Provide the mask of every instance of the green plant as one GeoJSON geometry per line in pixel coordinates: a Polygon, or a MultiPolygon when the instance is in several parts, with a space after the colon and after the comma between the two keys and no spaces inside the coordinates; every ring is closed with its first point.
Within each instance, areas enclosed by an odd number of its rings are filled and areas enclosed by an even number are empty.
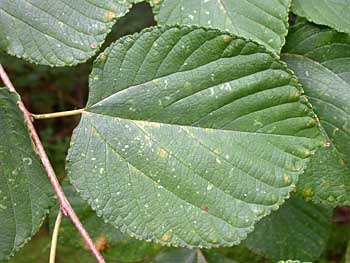
{"type": "MultiPolygon", "coordinates": [[[[234,253],[235,246],[240,243],[255,253],[271,260],[291,262],[317,260],[326,248],[331,229],[331,219],[334,207],[350,205],[350,34],[350,1],[248,0],[152,0],[148,1],[159,25],[147,28],[138,33],[122,37],[105,47],[101,46],[117,18],[124,16],[132,5],[143,1],[121,0],[56,0],[18,1],[0,0],[0,48],[9,54],[37,64],[56,67],[77,65],[96,55],[89,78],[89,96],[85,107],[68,111],[32,115],[26,108],[1,65],[0,75],[5,87],[0,89],[0,260],[7,260],[37,232],[50,209],[54,210],[50,215],[53,229],[50,262],[54,262],[58,233],[65,243],[82,251],[89,249],[99,262],[116,262],[244,262],[252,260],[234,253]],[[82,115],[80,121],[73,134],[66,161],[66,171],[69,183],[64,179],[62,189],[34,126],[34,120],[82,115]],[[62,214],[71,218],[72,223],[64,221],[59,232],[62,214]],[[73,224],[86,243],[81,243],[73,230],[73,224]]],[[[117,25],[111,36],[121,34],[117,25]]],[[[84,256],[83,263],[93,259],[84,256]]]]}

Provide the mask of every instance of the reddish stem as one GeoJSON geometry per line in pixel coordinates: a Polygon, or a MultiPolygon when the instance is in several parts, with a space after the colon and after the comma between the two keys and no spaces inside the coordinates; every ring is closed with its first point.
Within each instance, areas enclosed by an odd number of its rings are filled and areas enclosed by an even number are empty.
{"type": "MultiPolygon", "coordinates": [[[[105,261],[100,253],[95,246],[89,235],[81,223],[66,197],[57,179],[56,175],[48,158],[38,135],[33,124],[32,117],[31,113],[28,111],[22,101],[23,100],[19,100],[18,104],[20,109],[24,114],[25,120],[38,154],[46,171],[48,176],[55,191],[63,214],[70,217],[75,226],[91,251],[96,258],[99,263],[105,263],[105,261]]],[[[18,94],[15,89],[2,65],[0,63],[0,77],[7,88],[14,93],[18,94]]]]}

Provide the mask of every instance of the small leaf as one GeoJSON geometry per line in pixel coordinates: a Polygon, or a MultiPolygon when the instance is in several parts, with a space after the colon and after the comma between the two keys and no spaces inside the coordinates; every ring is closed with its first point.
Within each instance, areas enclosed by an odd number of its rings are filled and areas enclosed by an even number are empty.
{"type": "Polygon", "coordinates": [[[310,21],[317,24],[326,25],[331,27],[341,32],[350,33],[350,0],[293,0],[292,3],[292,11],[299,16],[304,17],[310,21]]]}
{"type": "Polygon", "coordinates": [[[312,159],[305,173],[300,178],[298,189],[300,193],[309,199],[334,205],[343,205],[350,204],[350,103],[350,35],[337,32],[325,27],[321,27],[308,23],[301,23],[291,28],[282,58],[294,71],[303,85],[306,94],[309,98],[320,120],[322,126],[330,139],[330,147],[317,152],[312,159]]]}
{"type": "Polygon", "coordinates": [[[129,0],[125,1],[119,0],[45,0],[27,1],[21,0],[0,0],[0,48],[11,54],[39,64],[55,66],[62,66],[73,65],[84,62],[96,53],[114,23],[116,18],[125,14],[133,1],[129,0]]]}
{"type": "Polygon", "coordinates": [[[176,24],[195,25],[199,25],[207,27],[212,27],[227,31],[240,36],[257,41],[266,46],[273,51],[279,53],[285,42],[285,37],[288,30],[288,16],[290,0],[270,0],[266,1],[254,0],[220,0],[216,1],[194,0],[179,1],[167,0],[151,0],[158,23],[171,25],[176,24]]]}
{"type": "Polygon", "coordinates": [[[298,177],[306,165],[306,161],[316,147],[324,143],[312,111],[303,97],[295,78],[275,56],[256,44],[216,30],[184,27],[156,27],[118,41],[99,57],[90,76],[90,91],[89,100],[79,126],[74,133],[69,153],[67,170],[71,180],[83,198],[88,200],[92,207],[108,221],[123,231],[140,238],[174,246],[207,247],[227,246],[239,243],[253,228],[254,223],[284,202],[294,188],[298,177]]]}
{"type": "MultiPolygon", "coordinates": [[[[294,196],[284,204],[278,211],[274,212],[269,216],[261,220],[256,226],[254,232],[249,235],[244,243],[254,252],[265,256],[276,261],[288,258],[296,259],[304,261],[314,261],[318,259],[324,249],[325,249],[331,226],[330,222],[332,214],[332,209],[326,207],[316,206],[294,196]]],[[[287,262],[296,262],[294,261],[284,261],[287,262]]]]}
{"type": "Polygon", "coordinates": [[[10,257],[32,237],[37,232],[53,202],[52,195],[52,191],[46,174],[39,158],[35,151],[27,128],[25,122],[23,114],[18,107],[18,96],[5,88],[0,88],[0,185],[0,261],[4,260],[10,257]]]}

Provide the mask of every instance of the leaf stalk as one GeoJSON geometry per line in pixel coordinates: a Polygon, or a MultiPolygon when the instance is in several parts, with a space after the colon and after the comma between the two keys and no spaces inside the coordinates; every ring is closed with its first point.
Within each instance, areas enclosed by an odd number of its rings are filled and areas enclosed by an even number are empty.
{"type": "Polygon", "coordinates": [[[77,109],[75,110],[66,111],[60,112],[51,113],[43,114],[32,114],[32,117],[36,120],[44,119],[57,118],[70,116],[79,115],[83,113],[84,111],[84,109],[77,109]]]}
{"type": "Polygon", "coordinates": [[[56,253],[58,236],[59,232],[60,225],[62,220],[62,212],[59,208],[59,211],[56,219],[53,233],[51,242],[50,255],[49,263],[55,263],[56,253]]]}

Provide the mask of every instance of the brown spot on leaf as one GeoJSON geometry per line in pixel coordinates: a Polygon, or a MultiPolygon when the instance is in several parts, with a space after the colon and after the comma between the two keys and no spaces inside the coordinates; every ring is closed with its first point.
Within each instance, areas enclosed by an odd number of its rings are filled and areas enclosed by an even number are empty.
{"type": "Polygon", "coordinates": [[[202,209],[203,211],[208,212],[208,206],[204,206],[202,209]]]}

